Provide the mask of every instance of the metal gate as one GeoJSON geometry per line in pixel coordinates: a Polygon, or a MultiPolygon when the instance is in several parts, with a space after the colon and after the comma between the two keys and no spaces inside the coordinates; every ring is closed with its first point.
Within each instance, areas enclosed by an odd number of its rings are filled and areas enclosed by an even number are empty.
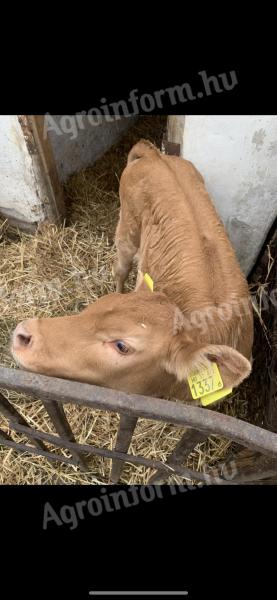
{"type": "Polygon", "coordinates": [[[215,411],[177,402],[122,392],[87,384],[34,374],[19,370],[0,368],[0,389],[5,390],[13,390],[41,400],[56,429],[57,435],[50,434],[37,430],[29,425],[23,415],[17,411],[4,394],[0,394],[0,411],[8,419],[11,430],[26,434],[32,445],[17,442],[5,432],[0,429],[0,444],[24,452],[44,456],[51,460],[77,465],[83,470],[88,471],[86,455],[96,455],[112,459],[112,464],[110,481],[114,483],[120,482],[120,476],[125,462],[142,465],[155,470],[147,484],[164,483],[171,474],[190,480],[222,485],[262,482],[266,483],[277,477],[277,434],[224,414],[215,411]],[[198,443],[206,440],[210,434],[219,434],[253,451],[255,459],[250,466],[243,468],[231,479],[223,474],[216,477],[181,466],[198,443]],[[62,406],[67,403],[118,413],[120,418],[115,448],[111,450],[77,443],[62,406]],[[186,428],[183,435],[166,462],[146,458],[128,453],[129,446],[139,417],[174,424],[186,428]],[[70,451],[71,458],[50,451],[47,442],[70,451]]]}

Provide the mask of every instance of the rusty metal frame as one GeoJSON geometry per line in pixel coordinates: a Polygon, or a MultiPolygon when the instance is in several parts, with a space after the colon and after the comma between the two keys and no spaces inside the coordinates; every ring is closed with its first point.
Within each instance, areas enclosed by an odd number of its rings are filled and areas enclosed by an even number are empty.
{"type": "Polygon", "coordinates": [[[0,398],[0,410],[9,421],[10,428],[25,435],[32,445],[15,442],[11,436],[0,430],[0,445],[14,448],[18,451],[45,456],[49,459],[77,465],[83,470],[89,470],[85,455],[97,455],[112,459],[111,482],[118,483],[124,463],[139,464],[157,471],[149,480],[149,484],[165,482],[170,475],[176,475],[191,480],[202,481],[214,484],[226,485],[259,481],[277,476],[277,434],[224,414],[212,410],[200,408],[192,405],[118,391],[87,384],[29,373],[25,371],[4,368],[0,368],[0,389],[5,390],[13,390],[41,400],[45,407],[54,425],[58,435],[47,434],[30,427],[24,418],[1,393],[0,398]],[[230,481],[223,476],[217,477],[189,469],[182,466],[186,458],[199,442],[203,442],[210,434],[219,434],[257,453],[257,468],[246,470],[230,481]],[[62,407],[67,403],[80,405],[112,412],[119,413],[120,419],[115,450],[110,450],[77,443],[62,407]],[[165,422],[188,428],[165,463],[128,454],[130,444],[139,417],[165,422]],[[67,449],[73,454],[70,458],[49,450],[46,443],[51,443],[58,447],[67,449]],[[264,472],[261,465],[265,465],[264,472]]]}

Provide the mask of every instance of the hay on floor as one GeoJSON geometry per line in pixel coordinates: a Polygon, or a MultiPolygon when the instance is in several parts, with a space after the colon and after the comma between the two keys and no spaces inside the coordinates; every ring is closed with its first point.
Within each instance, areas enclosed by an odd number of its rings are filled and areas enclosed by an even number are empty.
{"type": "MultiPolygon", "coordinates": [[[[115,255],[113,239],[119,209],[118,184],[130,147],[143,136],[160,145],[166,119],[159,117],[149,117],[139,119],[119,143],[113,147],[93,166],[82,171],[71,177],[65,189],[68,206],[68,223],[60,227],[50,225],[42,227],[35,236],[25,234],[11,227],[4,221],[0,221],[0,362],[1,366],[16,367],[9,351],[9,341],[12,330],[20,320],[34,316],[47,317],[76,313],[99,297],[115,290],[110,268],[115,255]]],[[[81,473],[77,468],[26,453],[20,454],[14,450],[0,446],[0,484],[83,484],[108,483],[111,461],[100,457],[89,457],[89,473],[81,473]]],[[[65,411],[78,441],[110,449],[114,447],[119,415],[67,405],[65,411]]],[[[169,452],[173,450],[182,433],[182,429],[171,425],[139,419],[130,451],[148,458],[165,461],[169,452]]],[[[217,436],[211,436],[207,442],[198,446],[187,462],[188,466],[199,470],[208,469],[225,459],[231,448],[231,442],[217,436]]],[[[46,432],[54,432],[53,427],[41,403],[14,392],[3,392],[22,413],[31,425],[46,432]]],[[[229,414],[246,419],[248,399],[253,397],[253,384],[250,377],[231,399],[226,399],[220,409],[229,414]]],[[[126,465],[122,478],[125,484],[146,484],[151,471],[142,466],[126,465]]],[[[7,421],[0,414],[0,427],[10,433],[7,421]]],[[[16,441],[27,440],[23,435],[11,433],[16,441]]],[[[170,483],[184,483],[181,479],[172,477],[170,483]]],[[[129,289],[133,289],[134,275],[130,276],[129,289]]],[[[68,451],[64,450],[64,455],[69,456],[68,451]]]]}

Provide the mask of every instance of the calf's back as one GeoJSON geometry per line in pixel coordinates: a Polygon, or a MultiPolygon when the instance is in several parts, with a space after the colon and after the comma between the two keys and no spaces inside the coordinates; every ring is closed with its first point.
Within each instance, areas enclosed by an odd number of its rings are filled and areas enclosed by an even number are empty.
{"type": "Polygon", "coordinates": [[[155,290],[163,292],[178,306],[184,316],[194,324],[198,322],[197,335],[200,341],[229,344],[250,359],[253,340],[253,318],[247,283],[225,230],[206,189],[203,178],[192,163],[179,157],[163,155],[153,145],[146,141],[141,141],[130,152],[127,166],[122,175],[120,185],[121,213],[116,239],[119,250],[123,239],[128,252],[128,243],[138,262],[138,272],[137,289],[142,285],[142,275],[148,272],[153,280],[155,290]]]}

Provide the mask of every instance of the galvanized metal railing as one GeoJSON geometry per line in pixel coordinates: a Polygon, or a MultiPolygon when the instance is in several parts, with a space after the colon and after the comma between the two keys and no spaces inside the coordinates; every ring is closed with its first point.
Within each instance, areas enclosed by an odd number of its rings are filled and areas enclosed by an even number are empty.
{"type": "Polygon", "coordinates": [[[186,479],[200,481],[207,481],[207,474],[183,467],[186,458],[199,442],[204,441],[211,434],[221,435],[255,452],[255,463],[249,469],[237,474],[231,481],[223,476],[217,477],[209,476],[209,484],[230,484],[246,483],[265,480],[277,476],[277,434],[224,414],[212,410],[200,408],[192,405],[118,391],[87,384],[29,373],[25,371],[4,368],[0,368],[0,387],[4,393],[0,394],[0,411],[8,419],[11,430],[24,433],[33,445],[15,442],[12,437],[0,429],[0,444],[24,452],[44,456],[51,460],[78,465],[83,471],[89,471],[85,455],[92,454],[112,459],[111,482],[118,483],[125,462],[142,465],[156,470],[147,483],[151,484],[164,482],[171,475],[177,475],[186,479]],[[67,403],[73,404],[120,414],[120,421],[114,451],[89,445],[79,444],[76,440],[62,406],[67,403]],[[170,423],[187,428],[182,437],[165,463],[161,461],[148,459],[127,453],[139,417],[170,423]],[[6,398],[4,390],[13,390],[41,400],[56,430],[57,435],[42,432],[30,426],[24,417],[6,398]],[[71,452],[71,458],[50,451],[47,446],[47,442],[53,444],[57,447],[66,448],[71,452]]]}

